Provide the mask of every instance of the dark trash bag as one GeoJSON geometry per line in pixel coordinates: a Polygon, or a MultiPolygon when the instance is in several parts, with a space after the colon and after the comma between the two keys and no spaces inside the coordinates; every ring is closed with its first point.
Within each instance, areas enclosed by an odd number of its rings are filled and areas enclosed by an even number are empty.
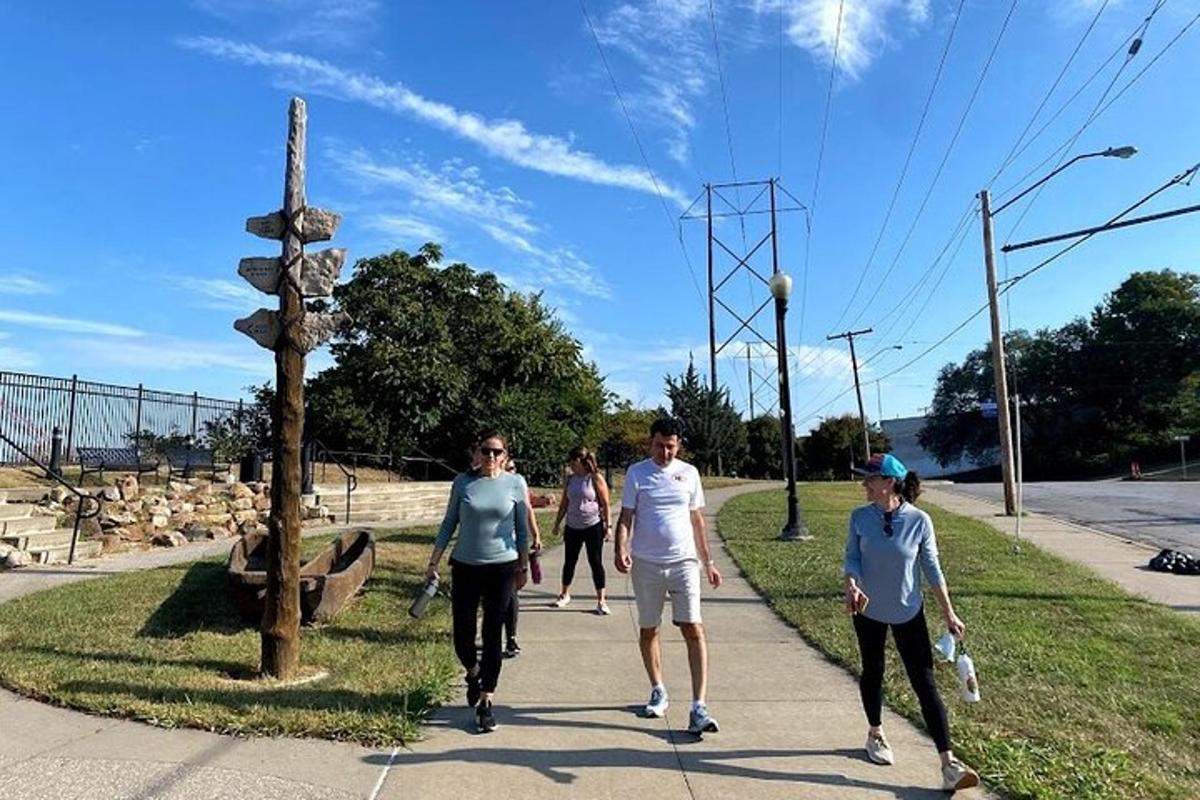
{"type": "Polygon", "coordinates": [[[1157,555],[1150,559],[1148,566],[1152,570],[1160,572],[1168,572],[1180,575],[1200,575],[1200,560],[1193,556],[1182,552],[1170,549],[1163,549],[1157,555]]]}

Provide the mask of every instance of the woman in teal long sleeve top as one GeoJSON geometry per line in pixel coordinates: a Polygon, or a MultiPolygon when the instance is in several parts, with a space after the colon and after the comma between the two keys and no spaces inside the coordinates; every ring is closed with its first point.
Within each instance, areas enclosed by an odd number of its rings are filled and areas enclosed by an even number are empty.
{"type": "Polygon", "coordinates": [[[450,556],[454,639],[456,653],[466,672],[467,704],[476,708],[477,727],[482,733],[496,729],[492,703],[502,664],[501,626],[514,592],[525,584],[528,573],[529,533],[526,483],[521,476],[504,472],[508,446],[501,435],[488,432],[477,443],[478,468],[456,477],[428,566],[427,577],[437,579],[441,557],[457,531],[457,536],[450,556]],[[482,654],[477,654],[475,643],[478,610],[483,605],[482,654]]]}

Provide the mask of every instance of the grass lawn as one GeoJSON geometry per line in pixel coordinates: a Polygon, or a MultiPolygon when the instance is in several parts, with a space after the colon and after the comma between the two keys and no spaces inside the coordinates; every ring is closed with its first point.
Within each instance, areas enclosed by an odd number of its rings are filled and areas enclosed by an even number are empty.
{"type": "MultiPolygon", "coordinates": [[[[1200,623],[1137,598],[1081,568],[1026,544],[1018,556],[1011,552],[1010,540],[986,525],[925,505],[935,524],[944,568],[956,609],[968,626],[968,645],[980,679],[983,702],[969,705],[958,700],[956,672],[950,664],[938,665],[938,681],[949,708],[955,750],[980,771],[989,786],[1013,798],[1200,798],[1200,623]]],[[[803,486],[801,490],[801,511],[815,539],[804,544],[776,542],[778,520],[784,516],[785,496],[781,491],[732,498],[719,513],[720,532],[746,575],[785,620],[832,660],[858,673],[859,661],[853,631],[842,604],[841,567],[849,510],[864,502],[861,486],[846,483],[803,486]]],[[[921,725],[919,709],[891,645],[885,693],[890,707],[921,725]]],[[[933,637],[941,636],[940,615],[931,597],[926,608],[933,637]]]]}
{"type": "MultiPolygon", "coordinates": [[[[230,678],[258,667],[260,639],[257,629],[241,625],[225,594],[224,560],[209,560],[81,582],[45,591],[0,605],[0,684],[21,694],[94,713],[138,719],[167,727],[193,727],[222,732],[319,737],[379,745],[397,744],[420,735],[420,723],[438,703],[458,694],[461,675],[451,644],[449,602],[441,597],[421,621],[412,621],[405,611],[422,581],[435,528],[426,527],[377,532],[377,565],[364,593],[330,624],[302,630],[301,664],[329,671],[329,677],[306,685],[281,688],[230,678]]],[[[326,540],[325,536],[304,541],[306,554],[319,550],[326,540]]],[[[548,538],[552,517],[540,516],[548,538]]]]}

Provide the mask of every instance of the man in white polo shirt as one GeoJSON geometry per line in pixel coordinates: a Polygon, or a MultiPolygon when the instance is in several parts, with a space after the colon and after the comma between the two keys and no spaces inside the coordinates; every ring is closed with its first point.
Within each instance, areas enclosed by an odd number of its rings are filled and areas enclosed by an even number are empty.
{"type": "Polygon", "coordinates": [[[722,578],[711,557],[703,512],[705,501],[697,469],[676,458],[681,446],[681,431],[678,421],[667,418],[656,420],[651,427],[651,458],[632,465],[626,472],[621,511],[615,541],[615,567],[620,573],[630,573],[640,626],[639,646],[652,689],[644,714],[651,717],[663,717],[669,703],[663,680],[659,628],[666,597],[671,597],[673,621],[685,638],[691,672],[693,701],[689,716],[689,732],[698,735],[719,730],[717,723],[709,714],[705,702],[707,678],[707,652],[700,611],[701,565],[714,589],[720,586],[722,578]]]}

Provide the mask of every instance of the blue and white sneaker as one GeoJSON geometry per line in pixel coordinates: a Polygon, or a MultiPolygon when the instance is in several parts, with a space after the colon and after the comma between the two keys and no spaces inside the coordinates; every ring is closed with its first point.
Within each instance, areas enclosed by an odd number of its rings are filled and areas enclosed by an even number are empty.
{"type": "Polygon", "coordinates": [[[644,716],[654,718],[659,718],[663,717],[669,706],[668,695],[664,687],[656,686],[652,690],[649,700],[644,709],[644,716]]]}
{"type": "Polygon", "coordinates": [[[719,727],[717,721],[709,715],[706,705],[702,704],[695,704],[690,712],[689,717],[688,730],[691,734],[699,736],[705,733],[715,733],[719,731],[719,727]]]}

